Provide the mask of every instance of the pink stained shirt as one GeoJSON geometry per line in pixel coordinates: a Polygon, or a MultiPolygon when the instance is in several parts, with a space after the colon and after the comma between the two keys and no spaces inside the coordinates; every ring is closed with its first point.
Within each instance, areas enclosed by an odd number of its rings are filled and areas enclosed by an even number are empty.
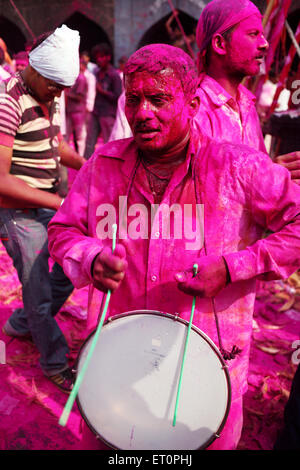
{"type": "MultiPolygon", "coordinates": [[[[194,181],[191,172],[195,155],[199,155],[195,168],[197,192],[204,206],[204,234],[206,242],[207,255],[223,255],[227,261],[232,282],[214,298],[224,347],[229,350],[235,343],[243,352],[228,363],[234,399],[242,395],[247,389],[247,377],[256,277],[264,273],[271,279],[287,277],[299,267],[300,229],[300,187],[291,182],[289,172],[282,167],[273,163],[266,154],[254,151],[245,146],[219,143],[195,136],[190,144],[187,160],[174,172],[162,202],[168,204],[195,204],[197,200],[194,181]],[[276,232],[265,239],[260,240],[266,228],[276,232]]],[[[116,220],[118,224],[119,196],[127,197],[128,226],[136,221],[138,208],[144,207],[150,212],[153,197],[148,185],[145,169],[140,163],[133,176],[138,151],[132,138],[106,144],[80,170],[69,194],[49,225],[49,248],[52,257],[62,265],[65,272],[78,289],[90,284],[89,311],[91,328],[95,327],[99,313],[102,294],[92,287],[91,265],[94,258],[104,246],[111,246],[111,239],[99,240],[101,224],[109,207],[115,208],[116,220]]],[[[183,230],[183,238],[161,238],[162,231],[155,226],[150,236],[129,241],[128,269],[121,285],[112,295],[109,306],[108,317],[132,310],[147,309],[176,314],[189,321],[193,297],[180,292],[173,276],[178,272],[192,267],[199,257],[205,256],[204,250],[187,249],[188,233],[183,230]]],[[[218,345],[215,320],[210,299],[197,297],[194,324],[205,333],[218,345]]],[[[189,219],[186,229],[192,224],[189,219]]]]}
{"type": "Polygon", "coordinates": [[[194,120],[194,126],[200,133],[219,141],[231,142],[235,144],[245,144],[257,150],[267,153],[265,146],[261,127],[255,105],[256,98],[247,88],[240,84],[238,88],[238,97],[236,101],[216,80],[205,74],[196,93],[200,100],[200,105],[199,110],[194,120]]]}

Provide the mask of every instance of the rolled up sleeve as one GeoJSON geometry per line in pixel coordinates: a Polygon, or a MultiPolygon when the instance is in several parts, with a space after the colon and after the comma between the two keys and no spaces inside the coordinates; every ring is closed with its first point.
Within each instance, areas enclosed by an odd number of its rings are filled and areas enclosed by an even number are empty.
{"type": "Polygon", "coordinates": [[[103,247],[102,241],[92,236],[88,224],[88,207],[89,185],[89,175],[90,173],[89,162],[79,172],[70,192],[63,204],[49,223],[48,228],[49,252],[53,259],[61,265],[65,273],[76,288],[81,288],[92,283],[91,267],[95,256],[101,252],[103,247]]]}

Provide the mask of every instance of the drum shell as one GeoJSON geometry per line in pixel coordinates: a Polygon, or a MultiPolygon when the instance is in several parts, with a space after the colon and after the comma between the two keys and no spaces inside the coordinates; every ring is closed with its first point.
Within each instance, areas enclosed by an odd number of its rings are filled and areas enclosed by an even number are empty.
{"type": "MultiPolygon", "coordinates": [[[[94,375],[97,368],[98,380],[95,385],[83,385],[92,378],[84,379],[77,397],[77,402],[81,415],[92,432],[112,449],[173,449],[188,449],[187,444],[193,441],[192,449],[205,449],[219,436],[226,422],[230,407],[231,395],[230,379],[226,364],[214,343],[200,330],[192,324],[184,369],[176,426],[172,427],[172,420],[184,345],[188,324],[185,320],[170,314],[156,311],[140,310],[123,313],[110,318],[104,325],[98,340],[99,351],[94,351],[94,364],[89,364],[90,376],[94,375]],[[193,405],[198,415],[214,414],[218,406],[219,421],[213,423],[212,430],[197,428],[194,422],[194,414],[193,405]],[[210,395],[212,403],[199,406],[197,392],[204,400],[210,395]],[[114,426],[117,434],[124,427],[125,441],[123,435],[114,440],[113,431],[107,427],[114,426]],[[206,372],[205,360],[219,370],[213,374],[206,372]],[[95,410],[88,410],[91,399],[94,403],[95,410]],[[111,417],[106,411],[110,407],[114,409],[111,417]],[[134,361],[139,359],[143,363],[135,366],[134,361]],[[126,344],[119,344],[118,334],[126,344]],[[187,411],[188,417],[182,417],[183,409],[187,411]],[[199,441],[195,442],[197,431],[200,436],[199,441]],[[99,395],[90,389],[98,388],[99,395]],[[120,397],[125,397],[129,400],[124,403],[120,397]],[[98,358],[102,342],[104,348],[98,358]],[[128,416],[123,412],[129,402],[127,412],[128,416]],[[225,389],[221,398],[219,389],[225,389]],[[128,417],[132,418],[132,423],[127,423],[128,417]],[[137,428],[141,434],[139,442],[137,428]],[[156,436],[153,442],[151,433],[156,436]],[[194,357],[198,363],[193,365],[194,357]],[[203,353],[207,358],[202,360],[203,353]],[[125,372],[127,366],[129,371],[125,372]]],[[[84,361],[83,356],[87,354],[86,350],[95,332],[94,330],[85,341],[80,350],[75,368],[80,371],[80,363],[84,361]]]]}

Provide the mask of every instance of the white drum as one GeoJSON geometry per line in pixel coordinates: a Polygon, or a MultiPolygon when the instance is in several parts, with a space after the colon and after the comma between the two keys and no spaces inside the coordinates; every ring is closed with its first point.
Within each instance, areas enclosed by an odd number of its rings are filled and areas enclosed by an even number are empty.
{"type": "MultiPolygon", "coordinates": [[[[204,449],[218,437],[226,421],[230,406],[231,389],[227,368],[216,346],[202,331],[192,325],[185,360],[175,427],[172,425],[183,353],[188,326],[187,322],[169,314],[147,310],[129,312],[113,317],[103,325],[98,341],[78,393],[77,402],[81,413],[90,429],[111,448],[123,450],[144,450],[149,449],[180,450],[204,449]]],[[[79,354],[77,364],[77,374],[81,370],[93,337],[94,331],[84,343],[79,354]]]]}

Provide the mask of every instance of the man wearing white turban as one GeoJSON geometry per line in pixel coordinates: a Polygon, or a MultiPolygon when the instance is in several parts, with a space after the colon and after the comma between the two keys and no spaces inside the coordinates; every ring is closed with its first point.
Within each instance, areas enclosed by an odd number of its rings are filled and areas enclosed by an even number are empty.
{"type": "Polygon", "coordinates": [[[55,263],[50,274],[48,263],[49,258],[47,232],[47,225],[63,201],[58,194],[59,180],[59,163],[78,170],[85,162],[62,138],[60,131],[59,97],[64,89],[73,85],[79,73],[79,33],[63,26],[52,33],[44,35],[37,39],[29,55],[29,64],[24,70],[0,85],[0,233],[3,243],[17,270],[22,287],[23,307],[15,310],[2,328],[4,333],[14,337],[31,337],[40,352],[40,365],[45,375],[65,392],[69,393],[72,387],[73,376],[67,360],[68,348],[67,342],[54,317],[73,290],[73,286],[60,267],[55,263]]]}
{"type": "Polygon", "coordinates": [[[79,74],[79,49],[80,37],[78,31],[69,29],[66,25],[62,25],[61,27],[56,29],[54,33],[49,36],[32,50],[29,54],[29,64],[44,77],[54,81],[64,87],[71,87],[75,82],[79,74]]]}

